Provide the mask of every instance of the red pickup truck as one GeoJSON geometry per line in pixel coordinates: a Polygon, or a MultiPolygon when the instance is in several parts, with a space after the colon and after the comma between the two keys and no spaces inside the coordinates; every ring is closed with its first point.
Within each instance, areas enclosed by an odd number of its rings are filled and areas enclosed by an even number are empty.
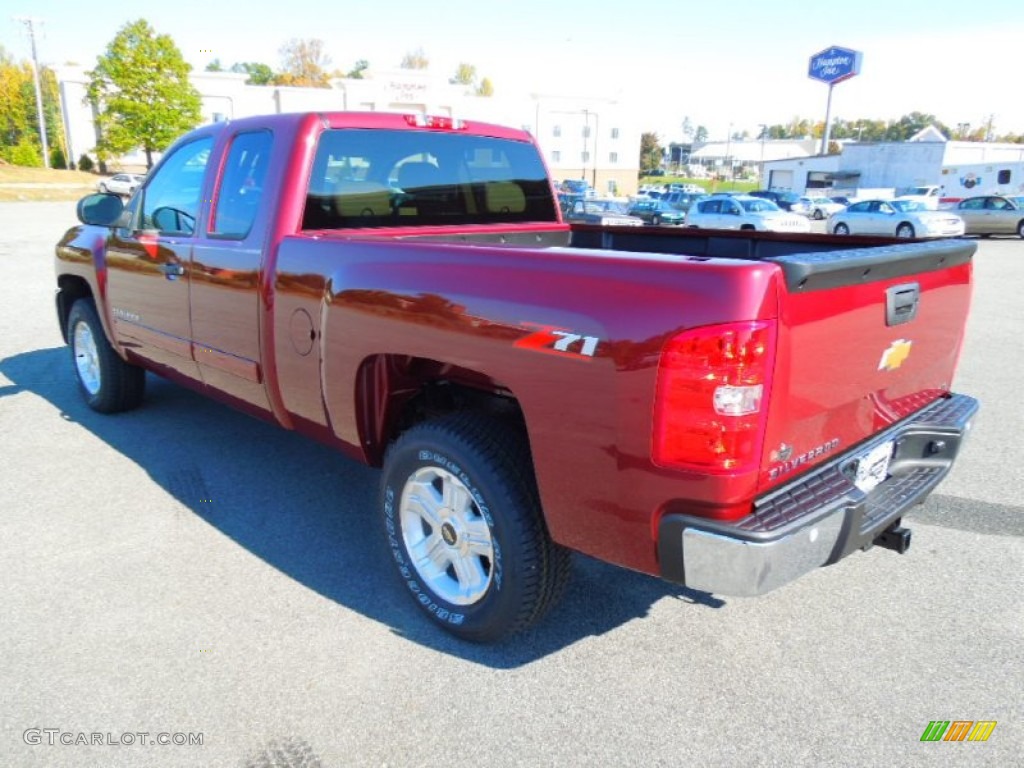
{"type": "Polygon", "coordinates": [[[430,620],[462,638],[487,642],[534,623],[556,601],[567,579],[570,549],[704,591],[756,596],[875,543],[903,552],[911,541],[900,516],[926,497],[951,468],[978,403],[950,391],[970,302],[973,243],[958,241],[901,243],[824,236],[570,225],[563,223],[543,161],[529,133],[492,125],[419,115],[336,113],[268,116],[204,126],[177,141],[125,206],[115,195],[91,195],[78,203],[80,221],[56,246],[57,312],[81,390],[91,408],[112,413],[140,405],[147,370],[329,444],[353,459],[382,468],[380,512],[397,573],[430,620]]]}

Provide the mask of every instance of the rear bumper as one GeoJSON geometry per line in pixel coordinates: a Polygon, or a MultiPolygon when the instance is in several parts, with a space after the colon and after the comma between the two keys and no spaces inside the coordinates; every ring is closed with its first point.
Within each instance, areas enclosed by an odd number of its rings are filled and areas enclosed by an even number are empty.
{"type": "Polygon", "coordinates": [[[660,523],[658,545],[662,578],[699,590],[734,596],[755,596],[771,591],[819,567],[834,563],[856,550],[869,548],[877,537],[911,507],[923,501],[950,470],[978,409],[978,402],[966,395],[953,395],[940,400],[822,466],[756,500],[754,511],[744,519],[727,524],[682,514],[666,515],[660,523]],[[853,483],[856,459],[886,441],[895,441],[888,479],[866,494],[853,483]]]}

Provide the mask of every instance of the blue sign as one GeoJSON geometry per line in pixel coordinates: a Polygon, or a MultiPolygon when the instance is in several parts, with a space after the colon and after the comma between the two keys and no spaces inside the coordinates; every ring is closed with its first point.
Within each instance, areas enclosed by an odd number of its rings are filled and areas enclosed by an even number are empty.
{"type": "Polygon", "coordinates": [[[860,73],[862,58],[862,53],[857,51],[836,46],[833,46],[810,57],[808,73],[809,77],[832,85],[854,77],[860,73]]]}

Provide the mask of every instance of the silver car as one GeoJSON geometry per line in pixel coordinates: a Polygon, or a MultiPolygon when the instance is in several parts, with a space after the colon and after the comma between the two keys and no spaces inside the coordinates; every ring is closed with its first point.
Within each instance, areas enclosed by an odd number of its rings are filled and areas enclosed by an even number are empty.
{"type": "Polygon", "coordinates": [[[843,211],[834,214],[829,218],[827,231],[837,235],[876,235],[903,238],[956,237],[964,235],[964,221],[953,212],[929,210],[921,201],[897,200],[865,200],[852,204],[843,211]]]}
{"type": "Polygon", "coordinates": [[[1015,234],[1024,239],[1024,208],[1010,198],[1000,196],[990,195],[967,198],[958,203],[953,211],[964,220],[967,234],[977,234],[983,236],[994,234],[1015,234]]]}
{"type": "Polygon", "coordinates": [[[145,179],[145,175],[124,173],[119,173],[107,178],[100,180],[97,185],[97,189],[101,192],[107,192],[127,197],[134,193],[135,189],[143,183],[145,179]]]}

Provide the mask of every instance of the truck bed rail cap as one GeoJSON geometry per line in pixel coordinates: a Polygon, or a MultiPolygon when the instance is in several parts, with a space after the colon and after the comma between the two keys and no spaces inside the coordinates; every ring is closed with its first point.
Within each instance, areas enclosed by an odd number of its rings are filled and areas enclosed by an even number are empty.
{"type": "Polygon", "coordinates": [[[780,265],[785,277],[790,292],[806,292],[894,278],[961,265],[971,260],[977,248],[977,243],[960,240],[939,240],[814,253],[800,253],[771,257],[764,260],[780,265]]]}

